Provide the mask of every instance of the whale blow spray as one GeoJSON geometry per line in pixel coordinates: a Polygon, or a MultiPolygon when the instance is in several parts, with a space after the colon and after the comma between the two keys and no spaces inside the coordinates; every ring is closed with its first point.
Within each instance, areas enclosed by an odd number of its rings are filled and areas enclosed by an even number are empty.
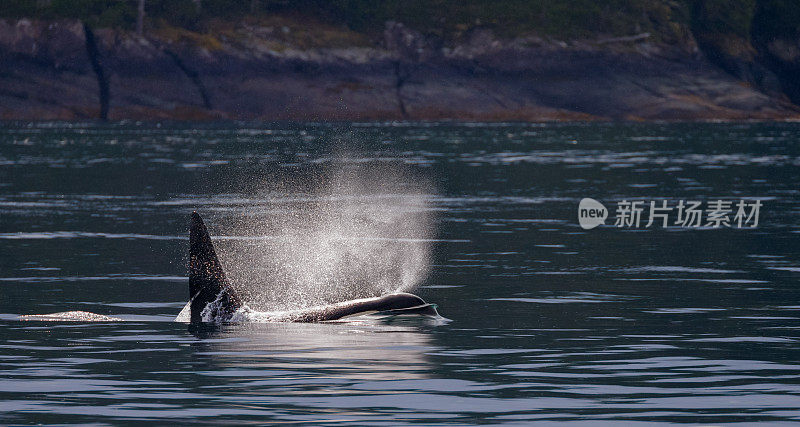
{"type": "Polygon", "coordinates": [[[261,310],[289,310],[359,298],[373,297],[400,291],[411,291],[426,277],[429,268],[431,239],[433,235],[432,210],[429,206],[429,189],[400,169],[384,165],[377,170],[351,166],[347,168],[342,167],[317,177],[314,190],[286,189],[292,185],[283,184],[283,189],[275,190],[277,185],[263,184],[250,203],[228,212],[221,218],[222,234],[230,236],[219,240],[219,255],[232,283],[251,307],[261,310]]]}

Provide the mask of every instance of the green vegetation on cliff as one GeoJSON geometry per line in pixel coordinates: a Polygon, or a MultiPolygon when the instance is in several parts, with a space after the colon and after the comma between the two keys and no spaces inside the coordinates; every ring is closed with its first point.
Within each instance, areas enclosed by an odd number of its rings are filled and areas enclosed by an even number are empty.
{"type": "MultiPolygon", "coordinates": [[[[624,36],[650,33],[653,40],[668,43],[680,43],[686,40],[688,28],[706,42],[733,53],[748,51],[752,34],[762,38],[796,35],[800,24],[800,2],[795,0],[635,0],[485,0],[145,0],[146,24],[150,28],[168,26],[203,32],[211,31],[214,22],[239,19],[255,16],[284,16],[301,21],[310,18],[369,35],[379,34],[386,21],[398,21],[425,34],[447,40],[457,39],[471,29],[477,27],[491,28],[497,35],[508,37],[531,33],[563,39],[624,36]]],[[[135,28],[137,0],[3,0],[0,4],[0,17],[19,18],[23,17],[45,19],[76,18],[96,27],[135,28]]]]}
{"type": "MultiPolygon", "coordinates": [[[[762,47],[777,38],[796,40],[800,32],[800,0],[579,0],[145,0],[145,31],[159,30],[182,31],[216,36],[230,28],[229,23],[253,20],[311,31],[314,27],[339,28],[352,34],[336,45],[352,40],[357,45],[369,39],[378,40],[387,21],[398,21],[430,37],[445,42],[457,41],[475,28],[488,28],[502,38],[531,34],[565,40],[632,36],[648,33],[648,41],[685,46],[693,37],[712,60],[733,74],[743,74],[737,62],[752,62],[757,55],[755,46],[762,47]]],[[[55,19],[68,18],[79,19],[94,27],[109,27],[132,30],[136,25],[138,0],[2,0],[0,4],[0,17],[13,18],[55,19]]]]}
{"type": "MultiPolygon", "coordinates": [[[[237,19],[254,15],[285,15],[300,19],[311,17],[366,34],[378,34],[387,20],[399,21],[426,34],[447,40],[456,39],[473,27],[491,28],[499,35],[508,37],[529,33],[567,39],[601,36],[626,36],[648,32],[656,39],[670,43],[682,41],[691,8],[687,1],[651,0],[610,0],[601,2],[591,0],[357,0],[146,0],[146,22],[149,27],[168,25],[195,31],[205,31],[211,21],[237,19]]],[[[24,17],[45,19],[78,18],[93,26],[133,29],[136,21],[136,0],[3,0],[0,4],[0,16],[15,18],[24,17]]]]}
{"type": "MultiPolygon", "coordinates": [[[[213,20],[230,20],[255,15],[289,15],[297,18],[312,16],[365,34],[381,31],[386,21],[398,21],[427,34],[449,39],[477,26],[492,28],[500,35],[509,36],[531,33],[567,38],[631,35],[648,32],[658,39],[669,42],[681,37],[681,26],[691,25],[694,30],[709,34],[749,39],[753,30],[758,27],[759,34],[773,33],[785,36],[796,33],[800,24],[800,1],[791,0],[610,0],[600,2],[593,0],[293,0],[145,0],[148,25],[167,24],[192,30],[201,30],[213,20]]],[[[83,20],[94,26],[132,29],[135,25],[137,0],[3,0],[0,4],[0,17],[19,18],[23,17],[45,19],[74,18],[83,20]]]]}

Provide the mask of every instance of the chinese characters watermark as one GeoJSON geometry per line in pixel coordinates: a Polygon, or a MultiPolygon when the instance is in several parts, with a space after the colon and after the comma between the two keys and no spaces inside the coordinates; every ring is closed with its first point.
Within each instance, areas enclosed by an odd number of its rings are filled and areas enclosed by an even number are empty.
{"type": "MultiPolygon", "coordinates": [[[[614,227],[640,228],[667,227],[696,228],[720,228],[724,227],[733,228],[756,228],[759,223],[760,209],[763,205],[761,200],[741,200],[735,201],[717,200],[708,201],[703,207],[703,201],[691,200],[680,200],[673,202],[666,200],[654,201],[630,200],[622,200],[616,203],[614,227]]],[[[579,203],[579,222],[581,227],[588,230],[605,223],[608,213],[607,209],[599,202],[593,199],[585,198],[579,203]]]]}

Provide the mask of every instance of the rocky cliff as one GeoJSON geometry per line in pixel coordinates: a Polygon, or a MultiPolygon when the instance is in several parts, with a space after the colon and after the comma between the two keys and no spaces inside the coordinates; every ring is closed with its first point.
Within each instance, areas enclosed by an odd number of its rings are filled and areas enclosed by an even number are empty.
{"type": "Polygon", "coordinates": [[[215,36],[175,31],[154,31],[141,38],[130,32],[108,29],[93,30],[77,20],[37,21],[23,19],[0,21],[0,118],[8,120],[90,119],[105,116],[112,119],[368,120],[420,119],[513,120],[565,120],[610,119],[643,120],[784,119],[800,118],[800,111],[783,92],[761,90],[710,62],[691,40],[678,46],[652,42],[648,33],[607,39],[562,41],[531,36],[500,40],[490,31],[476,27],[458,44],[445,46],[398,23],[388,22],[378,44],[341,34],[321,39],[298,34],[303,29],[241,23],[215,36]]]}

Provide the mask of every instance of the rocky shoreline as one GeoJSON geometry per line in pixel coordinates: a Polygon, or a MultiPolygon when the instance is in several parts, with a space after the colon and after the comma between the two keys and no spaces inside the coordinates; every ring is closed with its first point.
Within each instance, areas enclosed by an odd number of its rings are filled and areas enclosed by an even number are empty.
{"type": "Polygon", "coordinates": [[[291,29],[242,25],[231,37],[189,38],[154,32],[141,38],[130,32],[108,29],[91,29],[78,20],[38,21],[0,19],[0,120],[81,120],[99,118],[149,120],[419,120],[542,121],[605,120],[800,120],[800,109],[781,94],[762,90],[732,76],[710,62],[691,40],[680,47],[651,42],[649,35],[566,42],[535,37],[500,40],[487,30],[475,29],[462,43],[445,47],[398,23],[388,22],[380,43],[345,46],[304,46],[291,40],[291,29]]]}

